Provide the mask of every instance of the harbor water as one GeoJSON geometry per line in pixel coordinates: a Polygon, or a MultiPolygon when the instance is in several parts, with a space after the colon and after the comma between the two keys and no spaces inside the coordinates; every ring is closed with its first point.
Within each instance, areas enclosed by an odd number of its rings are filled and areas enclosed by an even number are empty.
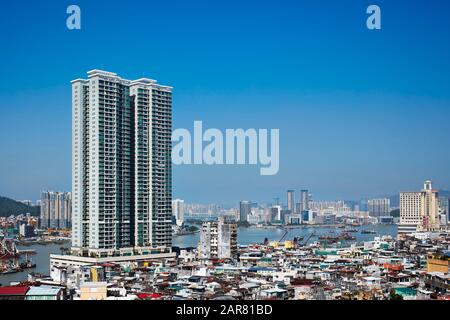
{"type": "Polygon", "coordinates": [[[4,286],[8,285],[12,282],[25,281],[28,279],[28,274],[33,272],[40,273],[45,275],[49,275],[50,263],[50,254],[61,254],[61,247],[70,248],[70,240],[61,244],[48,244],[44,245],[40,244],[36,244],[28,246],[18,246],[17,248],[20,250],[33,250],[37,253],[27,257],[32,260],[32,262],[36,264],[36,268],[24,270],[24,271],[15,273],[7,274],[0,274],[0,284],[4,286]]]}
{"type": "MultiPolygon", "coordinates": [[[[295,237],[302,237],[305,239],[314,232],[315,236],[310,238],[310,243],[318,240],[317,236],[325,235],[326,236],[334,236],[344,231],[344,229],[337,228],[323,227],[302,226],[288,229],[278,228],[259,228],[255,227],[245,228],[242,227],[238,229],[238,242],[241,246],[253,243],[262,243],[266,237],[270,241],[278,241],[284,236],[283,240],[291,240],[295,237]]],[[[38,244],[17,248],[24,250],[35,250],[37,254],[29,256],[35,264],[36,262],[36,268],[12,274],[0,274],[0,284],[4,286],[8,285],[12,282],[26,281],[28,277],[28,273],[34,272],[49,275],[49,260],[50,254],[61,254],[61,247],[70,248],[70,241],[63,244],[52,244],[42,245],[38,244]]],[[[375,236],[382,235],[389,235],[396,238],[397,232],[397,225],[369,225],[367,226],[355,227],[359,232],[349,233],[357,238],[355,241],[349,241],[359,243],[372,240],[375,236]],[[360,233],[361,230],[372,230],[377,233],[372,234],[360,233]]],[[[200,236],[199,233],[173,237],[173,246],[182,247],[197,247],[200,236]]]]}
{"type": "MultiPolygon", "coordinates": [[[[283,240],[291,240],[295,237],[302,237],[306,238],[313,233],[318,236],[324,235],[327,236],[332,236],[337,235],[345,230],[345,229],[325,227],[300,226],[286,229],[273,227],[269,228],[262,228],[252,227],[248,228],[240,227],[238,230],[238,244],[243,245],[247,245],[253,243],[263,243],[266,237],[270,241],[278,241],[282,238],[286,231],[288,231],[283,240]]],[[[350,235],[355,236],[356,240],[350,242],[360,242],[373,240],[375,236],[385,235],[389,235],[393,237],[397,236],[397,224],[385,225],[379,224],[377,225],[366,225],[359,227],[347,227],[358,230],[358,232],[350,233],[350,235]],[[359,232],[363,230],[372,230],[377,233],[372,234],[366,234],[359,232]]],[[[173,237],[173,246],[182,247],[197,247],[199,241],[200,235],[199,233],[173,237]]],[[[318,241],[318,237],[311,237],[310,242],[318,241]]]]}

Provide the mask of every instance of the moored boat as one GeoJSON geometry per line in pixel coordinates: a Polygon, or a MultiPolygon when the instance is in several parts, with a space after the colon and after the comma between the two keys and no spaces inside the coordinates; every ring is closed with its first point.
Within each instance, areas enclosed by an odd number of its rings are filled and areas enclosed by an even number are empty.
{"type": "Polygon", "coordinates": [[[362,229],[361,234],[375,234],[378,233],[374,230],[363,230],[362,229]]]}

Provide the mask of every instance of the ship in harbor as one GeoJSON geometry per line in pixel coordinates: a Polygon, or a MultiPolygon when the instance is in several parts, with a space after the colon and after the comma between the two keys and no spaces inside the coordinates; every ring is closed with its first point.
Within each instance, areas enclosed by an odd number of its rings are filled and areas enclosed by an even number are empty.
{"type": "Polygon", "coordinates": [[[353,236],[346,232],[343,232],[335,236],[331,236],[325,235],[319,236],[319,240],[331,243],[334,243],[340,241],[349,241],[357,239],[355,238],[357,237],[353,236]]]}
{"type": "Polygon", "coordinates": [[[21,272],[28,269],[32,269],[36,267],[36,264],[32,262],[30,255],[34,255],[36,251],[32,250],[18,250],[16,246],[16,241],[13,239],[8,239],[4,238],[0,240],[0,274],[10,274],[14,273],[21,272]]]}
{"type": "Polygon", "coordinates": [[[378,233],[374,230],[363,230],[362,229],[361,234],[375,234],[378,233]]]}

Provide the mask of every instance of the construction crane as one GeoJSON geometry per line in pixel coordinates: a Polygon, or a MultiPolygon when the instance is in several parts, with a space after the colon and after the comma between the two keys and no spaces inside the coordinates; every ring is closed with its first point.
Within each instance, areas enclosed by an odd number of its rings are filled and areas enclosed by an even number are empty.
{"type": "Polygon", "coordinates": [[[289,231],[288,229],[284,229],[284,231],[285,231],[283,235],[279,241],[279,243],[285,238],[289,231]]]}
{"type": "Polygon", "coordinates": [[[16,256],[18,252],[16,247],[15,242],[13,239],[9,239],[3,238],[0,242],[0,254],[5,255],[12,256],[16,256]]]}
{"type": "Polygon", "coordinates": [[[308,242],[312,237],[316,235],[313,231],[306,239],[303,244],[303,246],[306,246],[308,242]]]}

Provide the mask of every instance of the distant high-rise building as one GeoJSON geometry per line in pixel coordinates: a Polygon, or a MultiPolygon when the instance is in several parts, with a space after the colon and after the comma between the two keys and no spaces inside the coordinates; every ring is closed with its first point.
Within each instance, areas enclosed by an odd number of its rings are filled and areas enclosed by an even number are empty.
{"type": "Polygon", "coordinates": [[[63,229],[71,228],[72,210],[72,201],[70,192],[63,192],[43,191],[41,194],[40,223],[42,228],[63,229]]]}
{"type": "Polygon", "coordinates": [[[77,255],[99,257],[125,255],[152,250],[170,250],[172,239],[171,222],[172,180],[171,175],[172,87],[158,85],[155,80],[144,78],[132,81],[120,78],[114,73],[98,70],[88,72],[88,80],[80,79],[72,81],[72,108],[73,113],[72,136],[73,159],[72,176],[73,208],[72,251],[77,255]]]}
{"type": "Polygon", "coordinates": [[[282,208],[280,205],[276,205],[271,208],[271,215],[272,221],[281,221],[282,219],[282,214],[281,216],[282,208]]]}
{"type": "Polygon", "coordinates": [[[280,220],[285,224],[288,224],[290,220],[290,218],[292,214],[293,213],[289,210],[281,210],[280,214],[281,218],[280,220]]]}
{"type": "Polygon", "coordinates": [[[279,199],[280,198],[276,197],[274,199],[274,206],[278,206],[279,204],[279,199]]]}
{"type": "Polygon", "coordinates": [[[312,210],[304,210],[306,211],[302,211],[301,216],[302,222],[307,223],[312,223],[314,220],[316,216],[316,212],[312,210]]]}
{"type": "Polygon", "coordinates": [[[305,190],[301,190],[300,195],[301,202],[300,209],[301,212],[306,211],[310,209],[309,204],[310,198],[308,190],[304,189],[305,190]]]}
{"type": "Polygon", "coordinates": [[[361,199],[359,203],[359,207],[361,211],[368,211],[368,200],[366,199],[361,199]]]}
{"type": "Polygon", "coordinates": [[[228,259],[235,258],[237,254],[237,224],[233,221],[231,221],[222,216],[216,221],[209,221],[203,223],[200,236],[200,240],[198,248],[200,258],[205,259],[212,259],[216,258],[221,259],[228,259]]]}
{"type": "Polygon", "coordinates": [[[295,209],[295,213],[298,214],[302,213],[301,212],[301,203],[299,202],[297,203],[296,204],[295,209]]]}
{"type": "Polygon", "coordinates": [[[432,182],[428,180],[424,182],[424,188],[418,192],[400,192],[400,221],[398,231],[400,233],[405,233],[419,231],[433,231],[438,229],[440,225],[439,212],[439,207],[438,194],[437,190],[432,189],[432,182]]]}
{"type": "Polygon", "coordinates": [[[388,216],[390,215],[390,199],[386,198],[383,198],[379,199],[372,199],[368,200],[368,211],[370,216],[376,218],[388,216]]]}
{"type": "Polygon", "coordinates": [[[294,201],[295,194],[294,196],[295,192],[294,190],[288,190],[287,193],[287,209],[291,211],[291,213],[294,213],[295,207],[295,199],[294,201]]]}
{"type": "Polygon", "coordinates": [[[184,200],[178,199],[176,199],[172,201],[172,213],[175,218],[176,223],[179,227],[180,226],[183,224],[184,220],[184,200]]]}
{"type": "Polygon", "coordinates": [[[29,225],[26,223],[21,223],[19,227],[19,235],[25,238],[35,237],[35,228],[33,225],[29,225]]]}
{"type": "Polygon", "coordinates": [[[450,210],[449,212],[450,204],[450,198],[447,196],[439,196],[439,199],[440,213],[446,217],[446,222],[450,221],[450,210]]]}
{"type": "Polygon", "coordinates": [[[251,201],[241,201],[239,207],[239,219],[241,222],[248,221],[248,217],[251,213],[251,201]]]}
{"type": "Polygon", "coordinates": [[[310,201],[309,204],[309,210],[322,211],[327,210],[325,211],[343,212],[347,212],[351,211],[351,207],[350,209],[346,204],[345,201],[339,200],[337,201],[310,201]]]}

